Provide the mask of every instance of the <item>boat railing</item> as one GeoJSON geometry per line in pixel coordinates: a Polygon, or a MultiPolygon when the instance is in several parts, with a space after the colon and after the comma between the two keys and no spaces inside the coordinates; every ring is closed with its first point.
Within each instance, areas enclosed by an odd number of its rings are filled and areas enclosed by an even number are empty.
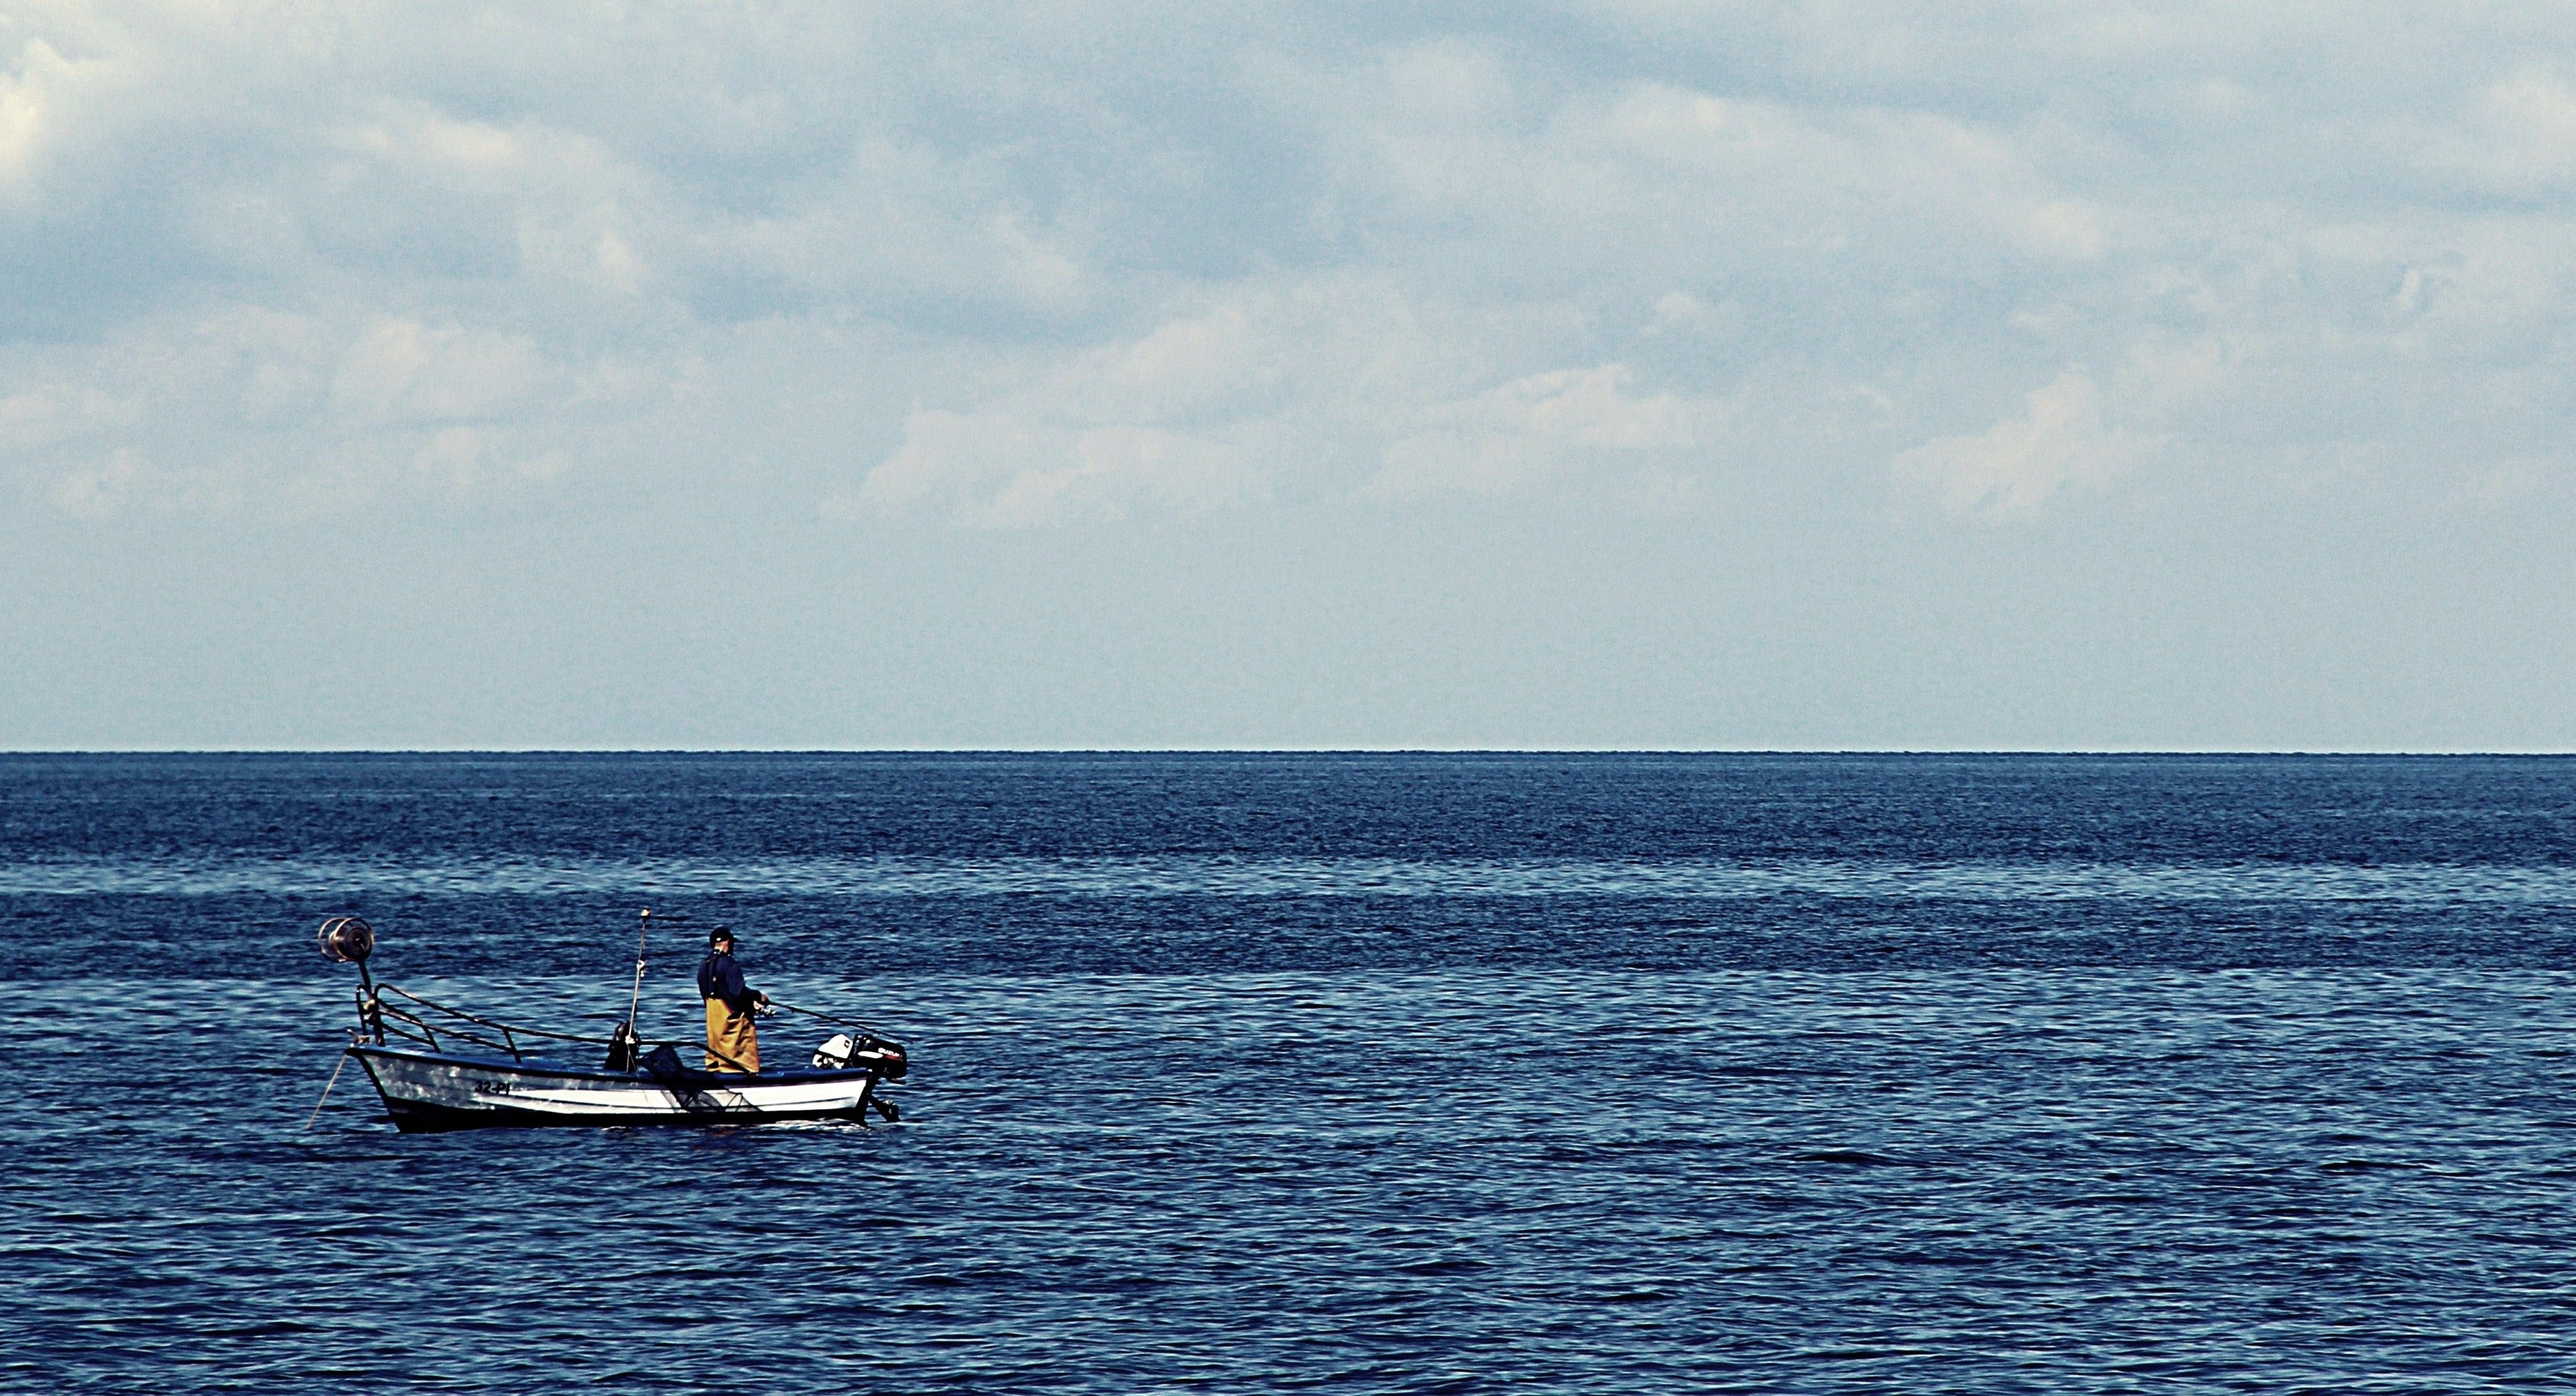
{"type": "MultiPolygon", "coordinates": [[[[417,1013],[383,1000],[388,993],[443,1018],[446,1037],[509,1053],[514,1063],[526,1061],[517,1039],[524,1037],[614,1048],[620,1045],[614,1038],[543,1030],[508,1024],[433,1001],[393,985],[379,983],[362,1008],[362,1016],[380,1043],[388,1033],[424,1044],[432,1051],[445,1051],[439,1041],[439,1029],[417,1013]],[[498,1040],[455,1025],[460,1022],[501,1034],[498,1040]]],[[[751,1067],[708,1045],[671,1039],[637,1040],[641,1046],[669,1045],[682,1050],[701,1050],[742,1072],[751,1072],[751,1067]]]]}

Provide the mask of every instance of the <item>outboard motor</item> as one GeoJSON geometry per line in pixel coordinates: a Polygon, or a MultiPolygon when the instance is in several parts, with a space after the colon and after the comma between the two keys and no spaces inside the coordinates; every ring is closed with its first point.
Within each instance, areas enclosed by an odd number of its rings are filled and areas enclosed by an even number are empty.
{"type": "Polygon", "coordinates": [[[811,1061],[817,1069],[836,1070],[861,1064],[870,1067],[884,1080],[901,1081],[907,1073],[908,1065],[904,1049],[898,1044],[867,1034],[854,1037],[847,1033],[836,1033],[815,1052],[811,1061]],[[862,1060],[873,1056],[873,1061],[862,1060]]]}
{"type": "Polygon", "coordinates": [[[812,1064],[815,1068],[833,1070],[845,1067],[858,1046],[848,1033],[837,1033],[824,1042],[813,1055],[812,1064]]]}

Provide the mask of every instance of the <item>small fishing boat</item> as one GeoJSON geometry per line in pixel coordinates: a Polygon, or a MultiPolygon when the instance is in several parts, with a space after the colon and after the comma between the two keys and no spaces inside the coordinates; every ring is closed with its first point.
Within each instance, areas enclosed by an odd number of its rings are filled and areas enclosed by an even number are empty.
{"type": "Polygon", "coordinates": [[[640,1039],[633,1030],[645,965],[644,944],[654,917],[647,910],[639,940],[634,991],[626,1020],[605,1038],[518,1027],[434,1002],[374,979],[367,962],[376,944],[373,928],[357,917],[335,917],[322,923],[318,941],[326,957],[359,967],[358,1021],[339,1066],[356,1059],[372,1080],[393,1123],[405,1133],[494,1126],[727,1125],[816,1120],[864,1121],[871,1109],[891,1123],[900,1112],[877,1091],[881,1083],[903,1080],[909,1067],[902,1047],[854,1024],[782,1003],[773,1008],[815,1019],[836,1029],[811,1056],[809,1066],[786,1070],[711,1070],[686,1060],[691,1055],[737,1064],[696,1041],[640,1039]],[[583,1047],[602,1049],[596,1067],[545,1058],[542,1049],[561,1056],[583,1047]]]}

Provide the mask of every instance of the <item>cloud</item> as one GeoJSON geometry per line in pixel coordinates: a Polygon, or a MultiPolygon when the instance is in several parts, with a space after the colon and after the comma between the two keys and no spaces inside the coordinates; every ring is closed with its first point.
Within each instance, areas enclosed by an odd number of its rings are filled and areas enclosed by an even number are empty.
{"type": "Polygon", "coordinates": [[[2406,122],[2398,139],[2427,170],[2461,179],[2478,190],[2520,197],[2537,197],[2564,190],[2576,175],[2576,90],[2547,69],[2526,66],[2491,83],[2464,104],[2458,117],[2449,126],[2426,129],[2406,122]]]}
{"type": "Polygon", "coordinates": [[[1521,488],[1547,476],[1590,465],[1619,454],[1671,450],[1699,445],[1728,412],[1724,404],[1667,393],[1638,397],[1625,391],[1632,375],[1626,365],[1612,364],[1586,370],[1561,370],[1527,376],[1463,401],[1441,405],[1424,414],[1431,428],[1405,437],[1386,448],[1384,468],[1363,487],[1364,496],[1392,499],[1455,493],[1490,495],[1521,488]]]}
{"type": "Polygon", "coordinates": [[[1662,459],[1702,443],[1730,409],[1712,398],[1633,390],[1634,370],[1624,363],[1522,374],[1490,389],[1491,363],[1445,351],[1443,317],[1386,284],[1323,279],[1232,296],[1129,338],[1084,350],[1036,381],[967,409],[917,409],[907,417],[900,446],[830,507],[840,517],[940,508],[977,525],[1011,525],[1161,506],[1200,509],[1275,499],[1283,489],[1303,498],[1340,496],[1385,500],[1510,493],[1575,470],[1652,455],[1662,459]]]}
{"type": "Polygon", "coordinates": [[[924,411],[907,418],[902,448],[869,475],[855,494],[827,502],[827,511],[846,517],[869,510],[901,510],[924,501],[947,501],[964,523],[1007,528],[1092,515],[1119,516],[1138,506],[1205,508],[1256,496],[1264,489],[1262,476],[1236,443],[1193,433],[1155,428],[1033,426],[1007,415],[924,411]]]}
{"type": "Polygon", "coordinates": [[[1153,505],[1201,508],[1258,497],[1266,491],[1260,394],[1278,372],[1267,356],[1279,320],[1294,315],[1295,307],[1276,297],[1248,297],[1169,321],[1132,340],[1095,346],[1027,385],[966,410],[916,408],[905,417],[900,447],[866,474],[856,489],[827,500],[826,511],[840,518],[941,506],[961,521],[984,526],[1016,526],[1082,515],[1117,515],[1153,505]]]}
{"type": "Polygon", "coordinates": [[[84,519],[95,520],[108,518],[131,506],[144,495],[152,473],[146,461],[132,449],[120,449],[99,460],[88,462],[62,475],[50,491],[51,500],[64,512],[84,519]]]}
{"type": "Polygon", "coordinates": [[[140,414],[137,403],[119,399],[90,386],[68,385],[27,390],[0,399],[0,453],[35,451],[85,434],[132,422],[140,414]]]}
{"type": "Polygon", "coordinates": [[[512,495],[565,476],[587,449],[566,445],[607,411],[632,410],[658,380],[603,357],[578,376],[558,366],[523,336],[387,315],[348,324],[250,306],[228,306],[200,315],[166,317],[123,328],[100,343],[22,346],[0,351],[0,380],[16,388],[0,398],[0,464],[57,509],[91,519],[272,509],[300,515],[363,507],[427,491],[444,499],[512,495]]]}
{"type": "Polygon", "coordinates": [[[2137,436],[2102,424],[2100,393],[2088,375],[2072,369],[2028,395],[2023,416],[2002,420],[1983,433],[1939,439],[1896,455],[1892,465],[1899,477],[1933,490],[1950,512],[2000,516],[2028,516],[2067,486],[2100,488],[2163,445],[2165,438],[2137,436]]]}
{"type": "Polygon", "coordinates": [[[488,428],[453,426],[436,431],[411,459],[412,468],[428,479],[441,483],[454,498],[487,496],[516,484],[548,481],[562,474],[568,465],[559,451],[532,456],[514,455],[507,435],[488,428]]]}
{"type": "Polygon", "coordinates": [[[336,404],[380,420],[444,420],[487,416],[538,391],[552,375],[531,341],[453,326],[431,327],[409,320],[385,316],[374,321],[354,345],[332,386],[336,404]]]}
{"type": "MultiPolygon", "coordinates": [[[[1546,7],[1172,7],[1130,1],[530,6],[64,0],[0,14],[0,521],[15,557],[98,567],[77,579],[141,619],[202,556],[285,553],[318,530],[411,546],[427,615],[503,596],[533,537],[631,558],[633,538],[690,538],[653,565],[672,598],[777,597],[789,668],[850,680],[809,637],[846,634],[847,655],[980,631],[990,664],[900,666],[985,694],[1020,692],[1008,640],[1050,599],[1144,638],[1141,578],[1249,577],[1263,557],[1314,559],[1242,609],[1244,644],[1296,656],[1290,682],[1242,686],[1296,694],[1310,675],[1423,660],[1452,672],[1692,695],[1713,742],[1755,740],[1718,688],[1823,633],[1871,675],[1920,675],[2019,642],[1969,598],[1990,568],[1906,602],[1971,617],[1914,630],[1875,609],[1975,536],[1897,526],[1892,489],[1939,517],[2043,518],[2121,489],[2157,506],[2097,511],[2103,565],[2268,530],[2401,549],[2514,525],[2556,540],[2576,400],[2576,15],[2545,6],[1829,5],[1567,0],[1546,7]],[[1450,585],[1509,537],[1526,589],[1450,585]],[[1190,547],[1136,557],[1115,521],[1173,521],[1190,547]]],[[[542,613],[553,636],[614,634],[636,605],[619,566],[588,567],[542,613]]],[[[356,603],[273,569],[208,570],[260,592],[203,600],[217,624],[356,603]]],[[[1431,685],[1304,693],[1308,711],[1466,711],[1431,685]]],[[[1985,550],[2072,610],[2087,578],[2050,548],[1985,550]]],[[[1557,737],[1548,724],[1309,728],[1331,738],[1557,737]]],[[[2416,558],[2466,600],[2558,575],[2536,559],[2494,586],[2468,586],[2485,560],[2416,558]]],[[[937,728],[952,737],[1088,739],[1108,728],[937,728]]],[[[1812,688],[1790,706],[1858,712],[1887,691],[1812,688]]],[[[0,616],[0,632],[56,644],[39,599],[0,616]]],[[[2204,603],[2248,569],[2192,569],[2204,603]]]]}
{"type": "Polygon", "coordinates": [[[51,46],[40,39],[30,39],[21,48],[17,72],[0,74],[0,189],[15,194],[24,189],[36,174],[49,122],[48,86],[62,78],[70,67],[51,46]]]}
{"type": "MultiPolygon", "coordinates": [[[[23,203],[33,200],[64,156],[76,150],[91,126],[102,123],[132,81],[131,67],[103,58],[70,59],[43,36],[26,37],[0,71],[0,198],[23,203]]],[[[0,42],[6,42],[7,30],[0,28],[0,42]]]]}
{"type": "Polygon", "coordinates": [[[951,157],[909,142],[875,137],[861,141],[833,172],[791,193],[779,211],[750,213],[705,209],[689,269],[705,285],[750,283],[792,303],[836,302],[849,298],[889,299],[917,314],[942,303],[1047,315],[1078,309],[1093,289],[1079,218],[1070,212],[1049,218],[1009,186],[1008,172],[991,159],[951,157]]]}
{"type": "MultiPolygon", "coordinates": [[[[2315,10],[2232,19],[2212,5],[2004,7],[1938,21],[1881,0],[1818,9],[1578,3],[1547,22],[1410,13],[1322,25],[1283,9],[1181,19],[1149,7],[1068,1],[1013,10],[746,6],[530,18],[503,5],[436,13],[363,1],[338,7],[48,6],[11,17],[0,62],[1,440],[51,474],[129,448],[176,480],[195,470],[412,482],[517,480],[494,460],[661,460],[674,479],[704,476],[663,428],[677,385],[692,385],[691,424],[750,458],[803,464],[808,498],[849,519],[917,512],[982,526],[1171,510],[1292,509],[1331,499],[1503,499],[1599,471],[1705,475],[1720,439],[1770,441],[1785,479],[1846,480],[1935,433],[1950,404],[2027,389],[2033,363],[2098,363],[2122,415],[2252,459],[2326,432],[2381,459],[2521,460],[2553,449],[2576,367],[2556,328],[2575,307],[2576,220],[2551,203],[2576,174],[2576,91],[2545,57],[2570,26],[2537,11],[2493,23],[2429,12],[2363,26],[2315,10]],[[813,397],[784,399],[780,375],[812,374],[813,397]]],[[[2032,441],[2078,441],[2055,483],[2035,444],[1971,508],[2032,509],[2140,442],[2052,399],[2032,407],[2032,441]]],[[[1944,496],[1987,476],[1949,468],[1944,496]]]]}
{"type": "Polygon", "coordinates": [[[1121,339],[1081,349],[1008,390],[960,408],[917,408],[905,418],[901,444],[853,489],[828,501],[828,511],[843,518],[937,507],[961,521],[984,526],[1011,526],[1154,507],[1200,509],[1269,498],[1281,470],[1315,466],[1348,450],[1346,438],[1374,421],[1388,399],[1420,399],[1448,368],[1402,297],[1384,284],[1329,279],[1245,289],[1121,339]]]}

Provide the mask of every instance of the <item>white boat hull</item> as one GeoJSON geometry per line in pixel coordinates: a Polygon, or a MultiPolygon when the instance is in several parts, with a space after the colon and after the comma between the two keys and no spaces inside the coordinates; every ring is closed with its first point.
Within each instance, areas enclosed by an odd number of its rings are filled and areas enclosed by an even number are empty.
{"type": "Polygon", "coordinates": [[[847,1069],[748,1074],[687,1070],[665,1076],[364,1045],[347,1049],[366,1068],[395,1124],[407,1132],[503,1125],[533,1125],[746,1124],[778,1121],[864,1118],[880,1073],[873,1064],[856,1061],[847,1069]]]}

